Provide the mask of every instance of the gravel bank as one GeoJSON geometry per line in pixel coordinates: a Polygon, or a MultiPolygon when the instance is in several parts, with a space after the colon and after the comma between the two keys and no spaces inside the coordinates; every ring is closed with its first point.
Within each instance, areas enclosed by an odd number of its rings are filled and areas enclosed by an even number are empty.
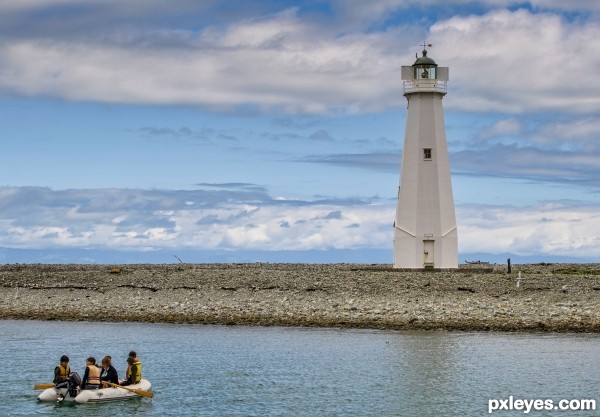
{"type": "Polygon", "coordinates": [[[507,274],[506,265],[463,265],[455,271],[423,272],[395,270],[386,265],[358,265],[258,264],[99,265],[32,265],[12,264],[0,266],[0,319],[18,319],[156,322],[375,328],[388,329],[502,330],[515,331],[600,332],[600,264],[513,265],[512,274],[507,274]],[[518,289],[516,283],[520,272],[521,278],[518,289]]]}

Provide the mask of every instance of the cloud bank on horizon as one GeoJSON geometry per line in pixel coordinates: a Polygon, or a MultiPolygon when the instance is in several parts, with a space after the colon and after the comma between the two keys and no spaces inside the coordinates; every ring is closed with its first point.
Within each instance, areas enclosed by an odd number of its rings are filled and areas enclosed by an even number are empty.
{"type": "Polygon", "coordinates": [[[0,3],[0,112],[5,122],[0,128],[4,151],[0,168],[0,248],[103,248],[134,252],[183,248],[193,250],[320,250],[326,263],[328,251],[343,249],[390,249],[406,110],[399,68],[412,63],[422,41],[433,44],[429,54],[440,65],[450,67],[449,92],[444,102],[459,233],[459,251],[571,257],[592,260],[599,258],[600,121],[599,3],[583,1],[452,0],[447,2],[386,0],[376,1],[341,0],[197,2],[193,1],[17,0],[0,3]]]}

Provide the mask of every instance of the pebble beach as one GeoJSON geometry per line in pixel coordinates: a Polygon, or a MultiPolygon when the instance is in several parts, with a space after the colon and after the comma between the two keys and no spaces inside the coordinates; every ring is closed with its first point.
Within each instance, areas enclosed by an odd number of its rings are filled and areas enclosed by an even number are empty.
{"type": "Polygon", "coordinates": [[[162,265],[85,265],[9,264],[0,266],[0,319],[135,322],[188,323],[239,325],[332,327],[406,330],[600,332],[600,264],[555,264],[513,265],[510,274],[506,265],[466,264],[455,270],[437,271],[398,270],[386,265],[326,264],[181,264],[162,265]]]}

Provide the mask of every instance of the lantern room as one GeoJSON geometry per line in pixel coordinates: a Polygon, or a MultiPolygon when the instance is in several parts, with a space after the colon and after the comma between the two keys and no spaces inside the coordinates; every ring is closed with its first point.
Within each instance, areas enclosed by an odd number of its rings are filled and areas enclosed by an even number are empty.
{"type": "Polygon", "coordinates": [[[448,67],[439,67],[432,58],[427,56],[427,50],[423,49],[421,57],[418,57],[412,66],[401,66],[404,94],[424,92],[437,92],[445,94],[447,90],[447,82],[449,78],[448,67]]]}
{"type": "Polygon", "coordinates": [[[422,56],[418,58],[412,66],[413,70],[414,79],[418,80],[423,79],[437,79],[436,75],[437,65],[434,60],[427,56],[427,50],[424,49],[422,52],[422,56]]]}

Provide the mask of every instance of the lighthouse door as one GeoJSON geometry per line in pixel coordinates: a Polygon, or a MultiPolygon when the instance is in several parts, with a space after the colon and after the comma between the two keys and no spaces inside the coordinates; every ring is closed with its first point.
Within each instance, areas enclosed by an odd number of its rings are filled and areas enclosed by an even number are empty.
{"type": "Polygon", "coordinates": [[[424,262],[424,267],[426,268],[430,268],[434,267],[434,241],[432,240],[425,240],[423,241],[424,245],[424,252],[423,256],[424,262]]]}

